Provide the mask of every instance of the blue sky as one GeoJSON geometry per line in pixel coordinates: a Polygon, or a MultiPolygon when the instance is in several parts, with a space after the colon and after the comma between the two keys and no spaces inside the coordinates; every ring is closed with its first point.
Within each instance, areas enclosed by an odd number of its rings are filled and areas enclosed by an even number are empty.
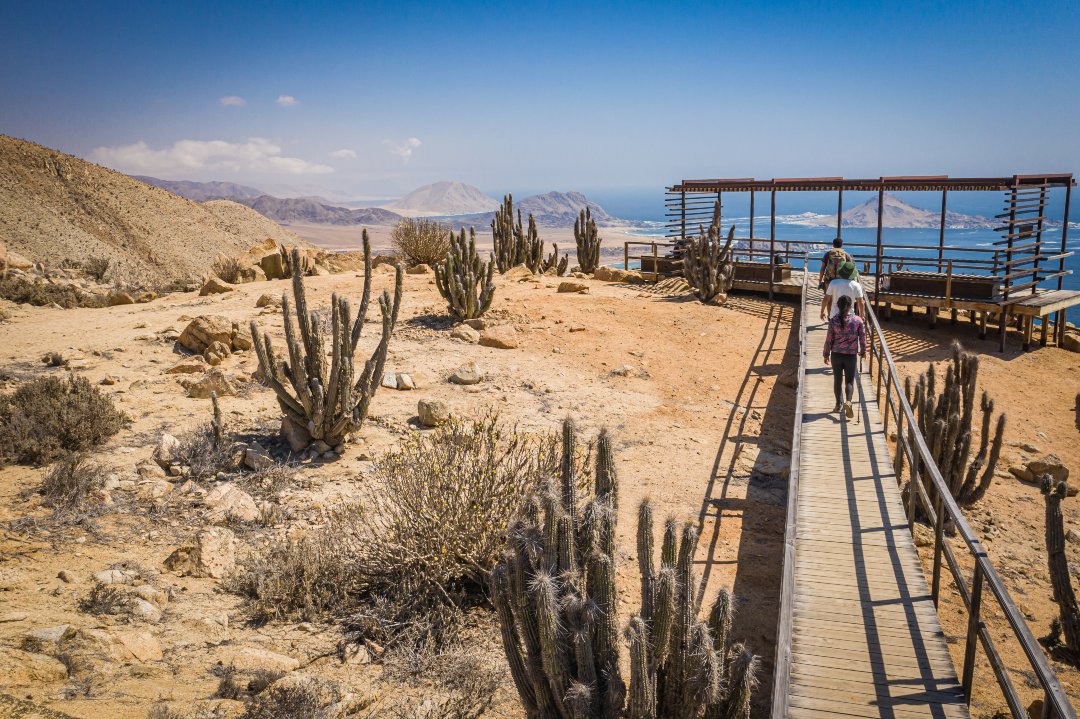
{"type": "Polygon", "coordinates": [[[394,195],[437,179],[461,179],[492,193],[576,189],[612,192],[658,188],[682,177],[921,174],[967,175],[1080,170],[1080,12],[1066,3],[739,3],[292,3],[0,2],[0,130],[128,171],[174,179],[228,179],[270,188],[323,189],[349,195],[394,195]]]}

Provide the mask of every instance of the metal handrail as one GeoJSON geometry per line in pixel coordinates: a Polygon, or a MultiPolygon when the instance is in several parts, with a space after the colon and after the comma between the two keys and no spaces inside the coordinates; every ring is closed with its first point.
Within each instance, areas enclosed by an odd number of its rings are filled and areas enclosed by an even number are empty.
{"type": "Polygon", "coordinates": [[[913,529],[916,499],[935,528],[932,593],[935,606],[939,601],[941,559],[946,561],[969,617],[961,682],[967,699],[970,704],[977,640],[981,642],[1012,715],[1018,719],[1029,719],[981,615],[981,606],[984,585],[989,588],[1029,661],[1031,668],[1045,695],[1042,719],[1076,719],[1077,715],[1041,648],[943,479],[920,430],[910,403],[902,390],[902,384],[877,317],[871,306],[866,306],[866,315],[871,329],[869,374],[873,377],[875,357],[878,361],[875,396],[882,410],[884,429],[887,436],[890,416],[896,421],[897,457],[902,450],[909,470],[908,524],[913,529]],[[943,532],[946,516],[963,540],[974,562],[974,570],[970,589],[950,545],[945,541],[943,532]],[[934,496],[932,500],[919,474],[929,478],[934,496]],[[884,377],[885,403],[881,406],[881,389],[884,377]]]}
{"type": "Polygon", "coordinates": [[[800,471],[803,400],[802,386],[805,380],[806,358],[806,315],[809,272],[808,268],[809,254],[803,252],[803,280],[801,289],[798,368],[797,373],[797,391],[790,459],[790,467],[782,566],[783,570],[780,599],[778,631],[772,693],[772,718],[784,719],[788,714],[791,655],[791,640],[793,616],[796,530],[798,505],[797,505],[800,471]]]}

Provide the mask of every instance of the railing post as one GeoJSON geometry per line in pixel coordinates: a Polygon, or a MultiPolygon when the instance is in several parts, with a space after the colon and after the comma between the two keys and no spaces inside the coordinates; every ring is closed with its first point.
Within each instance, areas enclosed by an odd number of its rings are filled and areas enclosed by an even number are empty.
{"type": "Polygon", "coordinates": [[[907,515],[909,530],[913,533],[913,529],[915,521],[915,508],[920,496],[918,491],[917,484],[921,481],[919,475],[920,455],[915,444],[914,435],[915,427],[909,423],[908,433],[912,456],[910,471],[909,490],[909,499],[907,509],[907,515]]]}
{"type": "Polygon", "coordinates": [[[962,686],[965,698],[969,705],[971,700],[974,666],[977,647],[978,632],[981,622],[980,614],[983,585],[983,569],[978,557],[976,558],[972,587],[971,600],[962,677],[962,686]]]}
{"type": "Polygon", "coordinates": [[[932,579],[932,596],[935,607],[939,605],[939,594],[942,557],[944,536],[943,532],[944,526],[944,508],[940,493],[937,493],[935,504],[935,515],[936,519],[932,579]]]}
{"type": "Polygon", "coordinates": [[[883,431],[886,437],[888,436],[889,412],[891,392],[892,388],[892,373],[887,373],[884,399],[883,406],[883,411],[881,411],[883,422],[883,431]]]}

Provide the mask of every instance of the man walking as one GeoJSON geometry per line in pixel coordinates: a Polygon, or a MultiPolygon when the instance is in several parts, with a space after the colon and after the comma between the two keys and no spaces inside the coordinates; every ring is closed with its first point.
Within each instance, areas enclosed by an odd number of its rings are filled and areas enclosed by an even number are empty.
{"type": "Polygon", "coordinates": [[[845,261],[839,265],[837,278],[832,280],[828,285],[821,306],[820,317],[823,321],[827,316],[831,318],[837,315],[839,298],[845,296],[849,298],[858,317],[865,317],[865,294],[854,263],[850,261],[845,261]]]}

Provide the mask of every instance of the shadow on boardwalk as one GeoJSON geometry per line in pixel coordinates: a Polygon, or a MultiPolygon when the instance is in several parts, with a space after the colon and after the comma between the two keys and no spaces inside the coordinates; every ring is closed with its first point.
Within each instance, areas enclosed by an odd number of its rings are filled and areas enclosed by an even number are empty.
{"type": "MultiPolygon", "coordinates": [[[[767,303],[733,296],[729,308],[765,317],[766,323],[756,351],[744,375],[717,451],[699,511],[700,547],[706,548],[706,559],[699,562],[700,582],[698,601],[702,601],[714,569],[722,576],[729,573],[718,570],[719,564],[736,564],[732,589],[737,599],[733,638],[744,642],[761,658],[760,687],[755,696],[753,716],[768,716],[782,568],[782,552],[786,506],[787,465],[790,454],[795,401],[794,372],[797,367],[798,331],[798,306],[786,303],[767,303]],[[733,561],[725,545],[737,543],[737,555],[733,561]],[[735,529],[724,523],[725,518],[736,520],[735,529]],[[766,377],[775,379],[770,391],[766,377]]],[[[710,588],[709,598],[720,587],[710,588]]]]}

